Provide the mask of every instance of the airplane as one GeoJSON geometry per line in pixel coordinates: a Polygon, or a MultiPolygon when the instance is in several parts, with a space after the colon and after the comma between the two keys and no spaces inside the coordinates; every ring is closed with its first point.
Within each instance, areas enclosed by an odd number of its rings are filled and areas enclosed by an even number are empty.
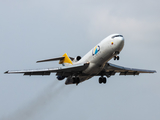
{"type": "Polygon", "coordinates": [[[78,85],[78,84],[91,78],[95,76],[100,76],[98,80],[100,84],[103,83],[105,84],[107,81],[106,77],[108,78],[116,74],[117,73],[119,73],[119,75],[138,75],[141,73],[156,73],[156,71],[155,70],[151,70],[139,69],[125,67],[117,65],[108,62],[113,58],[114,60],[118,60],[121,58],[117,55],[119,55],[124,46],[124,37],[120,34],[113,34],[111,35],[110,35],[104,39],[99,43],[85,55],[81,58],[80,56],[74,57],[76,58],[70,57],[65,53],[62,57],[60,57],[37,61],[37,63],[43,62],[54,61],[59,60],[59,64],[62,64],[62,67],[53,68],[41,69],[21,70],[10,70],[5,72],[5,74],[23,73],[25,75],[30,75],[28,76],[36,75],[40,75],[44,76],[45,75],[49,75],[52,73],[56,73],[57,79],[59,80],[63,80],[66,78],[65,84],[67,85],[70,84],[74,84],[78,85]]]}

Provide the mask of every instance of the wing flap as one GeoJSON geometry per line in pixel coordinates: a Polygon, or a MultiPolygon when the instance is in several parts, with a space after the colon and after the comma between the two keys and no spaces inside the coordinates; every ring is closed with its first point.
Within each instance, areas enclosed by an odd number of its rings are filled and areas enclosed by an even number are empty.
{"type": "Polygon", "coordinates": [[[139,75],[139,73],[137,72],[129,72],[125,71],[127,72],[120,72],[119,76],[120,75],[139,75]]]}
{"type": "Polygon", "coordinates": [[[42,75],[42,76],[46,75],[50,75],[51,72],[26,72],[28,73],[24,73],[24,75],[30,75],[28,76],[35,75],[42,75]]]}

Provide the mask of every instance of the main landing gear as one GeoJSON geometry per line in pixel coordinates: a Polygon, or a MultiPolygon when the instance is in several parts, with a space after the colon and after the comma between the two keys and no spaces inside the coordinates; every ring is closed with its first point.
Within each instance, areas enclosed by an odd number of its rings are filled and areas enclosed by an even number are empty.
{"type": "Polygon", "coordinates": [[[73,77],[72,80],[73,78],[73,83],[77,85],[81,82],[80,81],[79,77],[73,77]]]}
{"type": "Polygon", "coordinates": [[[104,85],[107,81],[106,77],[100,77],[99,80],[100,85],[102,83],[104,83],[104,85]]]}
{"type": "Polygon", "coordinates": [[[121,58],[118,56],[114,56],[114,60],[119,60],[121,58]]]}

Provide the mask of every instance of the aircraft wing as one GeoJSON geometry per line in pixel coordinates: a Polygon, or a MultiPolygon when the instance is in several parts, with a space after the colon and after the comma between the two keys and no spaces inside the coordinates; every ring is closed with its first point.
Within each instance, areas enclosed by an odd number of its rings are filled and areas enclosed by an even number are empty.
{"type": "Polygon", "coordinates": [[[119,75],[139,75],[141,73],[154,73],[157,71],[153,70],[149,70],[141,69],[131,68],[120,66],[110,63],[106,63],[106,64],[103,71],[102,71],[98,74],[101,75],[102,74],[107,76],[114,75],[116,74],[114,73],[119,73],[119,75]]]}
{"type": "Polygon", "coordinates": [[[25,75],[31,75],[29,76],[34,75],[50,75],[50,73],[55,72],[59,74],[61,73],[62,74],[65,76],[72,75],[70,74],[78,73],[84,70],[88,67],[89,63],[85,63],[83,64],[78,64],[74,65],[66,66],[55,68],[39,69],[23,70],[10,70],[5,72],[5,74],[12,74],[21,73],[25,75]]]}

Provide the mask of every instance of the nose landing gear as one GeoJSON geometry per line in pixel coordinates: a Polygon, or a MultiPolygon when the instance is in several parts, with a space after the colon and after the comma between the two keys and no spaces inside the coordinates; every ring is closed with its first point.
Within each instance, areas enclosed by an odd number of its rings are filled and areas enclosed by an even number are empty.
{"type": "Polygon", "coordinates": [[[118,56],[114,56],[114,60],[119,60],[121,58],[118,56]]]}
{"type": "Polygon", "coordinates": [[[102,83],[106,84],[107,80],[106,77],[100,77],[99,80],[100,85],[102,83]]]}

